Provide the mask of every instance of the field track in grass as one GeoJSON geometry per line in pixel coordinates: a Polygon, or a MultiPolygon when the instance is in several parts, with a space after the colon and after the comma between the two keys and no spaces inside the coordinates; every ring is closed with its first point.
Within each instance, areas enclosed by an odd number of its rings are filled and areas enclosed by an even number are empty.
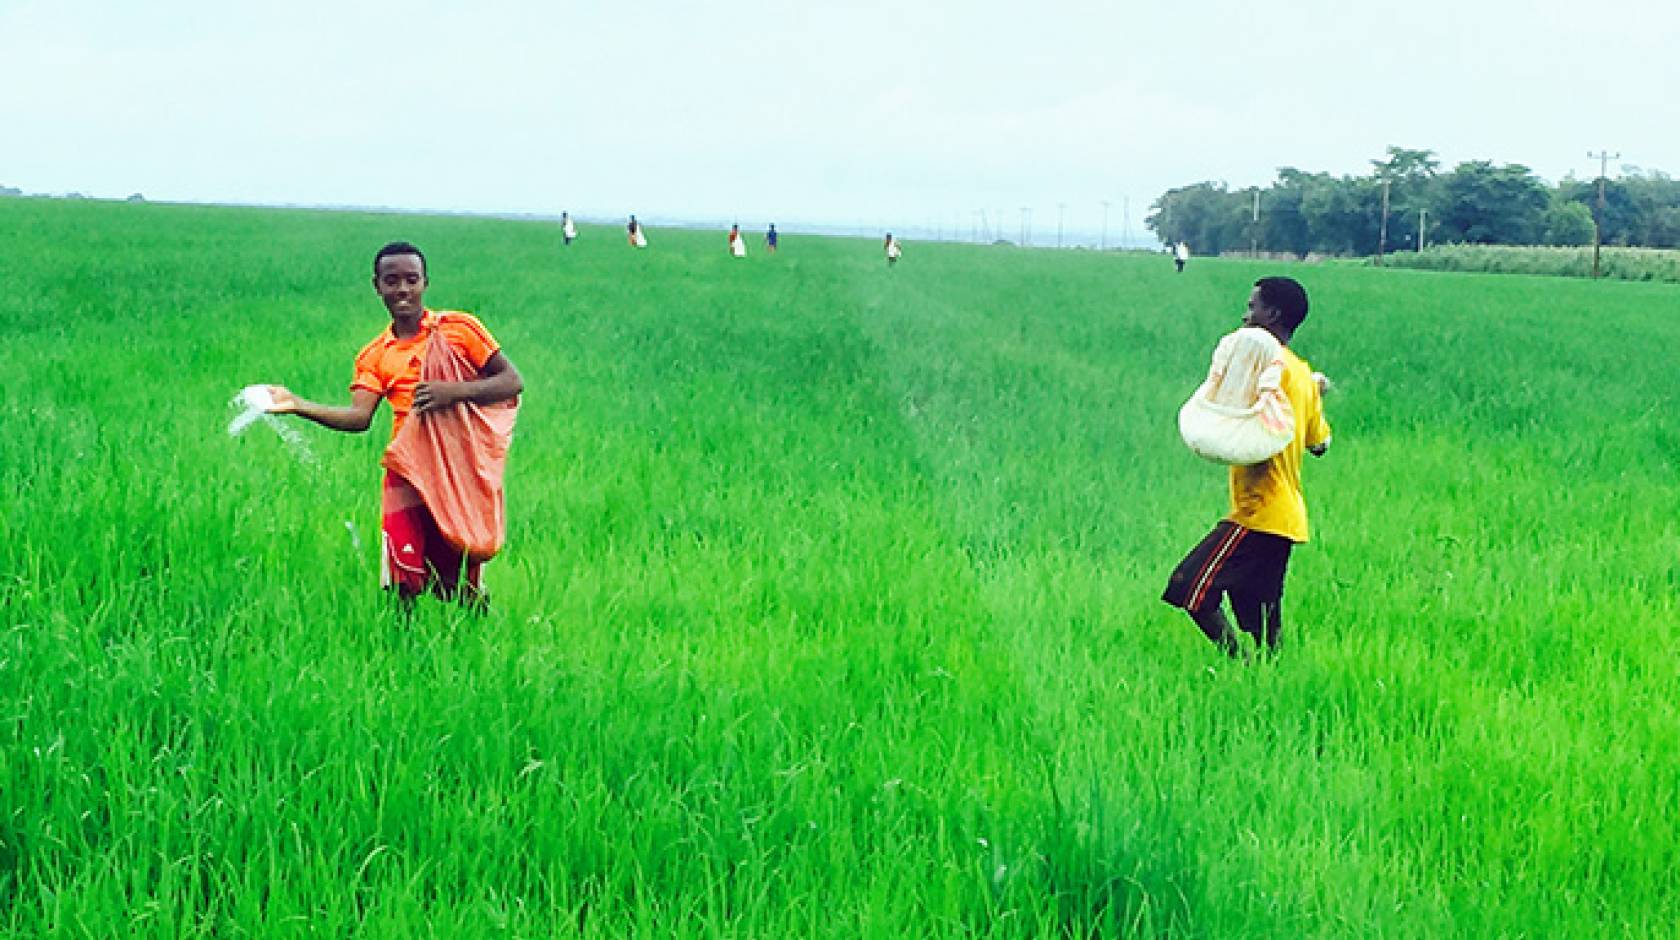
{"type": "Polygon", "coordinates": [[[1680,917],[1679,423],[1670,351],[1680,345],[1680,286],[1195,260],[1178,276],[1164,256],[919,244],[888,271],[877,242],[784,236],[780,254],[728,258],[724,233],[651,230],[648,251],[629,251],[619,230],[591,226],[566,250],[554,225],[464,218],[0,199],[0,762],[0,936],[1037,937],[1670,937],[1680,917]],[[476,312],[522,371],[528,388],[509,466],[509,549],[486,570],[494,608],[480,617],[429,602],[403,618],[376,591],[377,483],[389,412],[359,437],[294,423],[317,460],[306,464],[262,425],[230,438],[228,399],[249,382],[283,382],[315,400],[346,402],[352,356],[389,321],[368,284],[373,250],[396,237],[424,246],[431,263],[430,306],[476,312]],[[1305,471],[1315,536],[1291,564],[1284,653],[1272,663],[1228,664],[1158,595],[1169,570],[1225,509],[1224,474],[1180,446],[1173,419],[1258,275],[1296,275],[1314,301],[1294,348],[1340,384],[1327,404],[1336,444],[1305,471]]]}

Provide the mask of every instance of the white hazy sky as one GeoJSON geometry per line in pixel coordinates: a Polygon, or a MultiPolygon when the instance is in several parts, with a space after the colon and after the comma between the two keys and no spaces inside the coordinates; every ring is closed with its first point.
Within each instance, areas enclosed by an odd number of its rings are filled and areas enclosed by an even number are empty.
{"type": "Polygon", "coordinates": [[[1270,182],[1279,166],[1359,173],[1390,144],[1437,150],[1446,166],[1468,158],[1527,164],[1547,179],[1597,174],[1588,149],[1621,151],[1620,164],[1680,171],[1680,1],[1420,0],[1383,6],[1350,0],[1131,2],[944,0],[690,3],[659,0],[411,2],[179,0],[0,0],[0,183],[32,191],[193,201],[329,204],[618,216],[763,219],[969,230],[976,209],[1005,210],[1011,231],[1031,206],[1040,245],[1062,202],[1070,229],[1097,227],[1106,199],[1117,236],[1125,203],[1134,235],[1148,203],[1167,187],[1212,178],[1237,187],[1270,182]]]}

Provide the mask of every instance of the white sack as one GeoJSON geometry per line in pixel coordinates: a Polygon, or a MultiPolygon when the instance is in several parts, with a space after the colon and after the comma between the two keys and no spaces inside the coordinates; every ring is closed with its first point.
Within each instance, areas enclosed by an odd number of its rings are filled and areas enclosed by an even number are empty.
{"type": "Polygon", "coordinates": [[[1180,433],[1188,448],[1204,458],[1225,464],[1250,465],[1264,462],[1282,451],[1294,437],[1294,412],[1281,387],[1284,364],[1282,343],[1260,327],[1243,327],[1222,338],[1215,351],[1207,378],[1178,413],[1180,433]]]}

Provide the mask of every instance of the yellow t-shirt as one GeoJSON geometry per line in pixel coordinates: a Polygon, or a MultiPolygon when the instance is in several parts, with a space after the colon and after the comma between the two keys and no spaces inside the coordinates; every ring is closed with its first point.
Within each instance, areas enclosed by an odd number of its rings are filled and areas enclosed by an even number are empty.
{"type": "Polygon", "coordinates": [[[1323,414],[1320,391],[1312,376],[1311,367],[1286,347],[1283,351],[1284,368],[1281,386],[1292,407],[1295,420],[1295,435],[1285,449],[1264,464],[1230,467],[1231,521],[1250,529],[1281,536],[1298,543],[1308,542],[1308,517],[1301,484],[1302,459],[1307,448],[1323,445],[1330,440],[1331,432],[1323,414]]]}

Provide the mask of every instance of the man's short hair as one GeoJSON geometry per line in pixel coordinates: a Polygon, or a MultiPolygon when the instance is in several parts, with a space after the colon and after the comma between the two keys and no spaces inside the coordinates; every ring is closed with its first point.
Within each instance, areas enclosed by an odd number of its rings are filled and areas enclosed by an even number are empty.
{"type": "Polygon", "coordinates": [[[1279,325],[1293,331],[1306,319],[1309,306],[1307,294],[1304,288],[1292,278],[1279,276],[1260,278],[1254,285],[1258,288],[1261,302],[1279,312],[1279,325]]]}
{"type": "Polygon", "coordinates": [[[422,275],[426,276],[428,271],[425,257],[422,251],[414,244],[404,241],[396,241],[387,244],[380,249],[375,256],[373,263],[374,277],[378,276],[378,267],[381,260],[390,256],[411,254],[416,256],[420,259],[422,267],[422,275]]]}

